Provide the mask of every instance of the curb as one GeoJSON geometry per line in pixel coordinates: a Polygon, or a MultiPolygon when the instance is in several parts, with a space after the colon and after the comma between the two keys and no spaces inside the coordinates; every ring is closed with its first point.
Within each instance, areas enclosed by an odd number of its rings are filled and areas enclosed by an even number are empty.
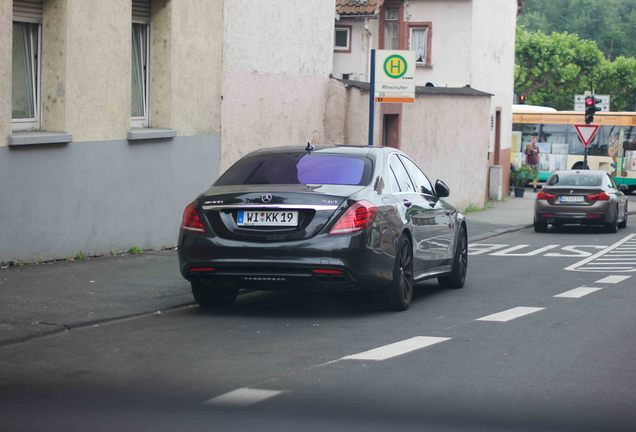
{"type": "Polygon", "coordinates": [[[471,237],[469,235],[469,242],[472,242],[484,240],[510,233],[519,231],[533,226],[531,223],[526,225],[508,227],[489,232],[471,237]]]}
{"type": "Polygon", "coordinates": [[[23,343],[38,339],[50,337],[84,328],[125,321],[142,317],[147,317],[157,315],[175,310],[193,306],[197,303],[190,302],[187,303],[171,306],[151,311],[146,311],[108,318],[102,318],[94,320],[82,321],[72,324],[56,324],[60,328],[41,333],[12,338],[4,340],[0,340],[0,348],[23,343]]]}

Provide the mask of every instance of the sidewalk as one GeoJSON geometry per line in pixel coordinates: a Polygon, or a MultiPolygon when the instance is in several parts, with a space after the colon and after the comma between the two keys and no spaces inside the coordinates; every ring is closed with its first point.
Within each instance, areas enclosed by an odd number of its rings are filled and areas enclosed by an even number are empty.
{"type": "MultiPolygon", "coordinates": [[[[13,344],[39,337],[81,328],[112,320],[152,314],[193,303],[189,285],[179,274],[176,250],[169,250],[135,255],[126,255],[91,258],[69,262],[64,261],[0,269],[0,346],[13,344]]],[[[527,188],[524,198],[511,198],[494,204],[494,208],[467,215],[470,242],[501,233],[522,228],[531,224],[534,193],[527,188]]]]}

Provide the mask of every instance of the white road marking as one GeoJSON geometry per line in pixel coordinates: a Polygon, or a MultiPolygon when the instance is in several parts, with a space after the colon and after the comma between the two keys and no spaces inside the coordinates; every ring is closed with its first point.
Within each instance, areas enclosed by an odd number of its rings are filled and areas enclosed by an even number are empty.
{"type": "MultiPolygon", "coordinates": [[[[599,262],[594,263],[594,261],[602,257],[607,258],[628,258],[631,256],[621,253],[621,245],[632,246],[633,240],[636,234],[631,234],[606,248],[591,256],[569,266],[565,268],[565,270],[572,271],[584,271],[597,272],[601,271],[622,272],[632,272],[636,271],[636,267],[621,261],[615,261],[615,265],[610,265],[610,262],[604,260],[599,262]],[[598,266],[600,263],[603,267],[598,266]]],[[[632,252],[626,252],[630,254],[632,252]]]]}
{"type": "Polygon", "coordinates": [[[244,407],[269,399],[283,393],[283,391],[258,389],[246,388],[240,388],[208,400],[203,404],[210,405],[244,407]]]}
{"type": "Polygon", "coordinates": [[[630,278],[632,276],[613,275],[611,275],[606,277],[595,282],[595,283],[600,284],[604,283],[611,284],[616,284],[630,278]]]}
{"type": "Polygon", "coordinates": [[[506,322],[526,315],[540,311],[546,308],[534,307],[516,307],[511,309],[490,315],[477,319],[479,321],[487,321],[506,322]]]}
{"type": "Polygon", "coordinates": [[[419,336],[401,341],[356,354],[342,357],[340,360],[359,360],[380,361],[395,357],[445,341],[450,340],[450,338],[438,337],[430,337],[419,336]]]}
{"type": "Polygon", "coordinates": [[[560,294],[553,296],[560,298],[580,298],[594,292],[601,290],[601,288],[583,287],[579,287],[560,294]]]}
{"type": "Polygon", "coordinates": [[[469,255],[479,255],[490,252],[494,251],[494,250],[503,248],[508,246],[508,244],[469,244],[468,251],[469,255]]]}
{"type": "Polygon", "coordinates": [[[549,253],[544,256],[551,257],[587,257],[593,254],[590,252],[580,250],[580,248],[605,249],[605,246],[587,245],[578,245],[576,246],[565,246],[561,248],[562,250],[575,253],[573,254],[553,253],[549,253]]]}
{"type": "Polygon", "coordinates": [[[559,245],[548,245],[544,247],[525,253],[510,253],[518,250],[522,249],[530,245],[523,244],[525,245],[520,245],[511,247],[491,254],[491,256],[515,256],[520,257],[533,256],[538,255],[549,250],[559,247],[559,245]]]}
{"type": "MultiPolygon", "coordinates": [[[[511,253],[525,248],[531,245],[526,244],[513,246],[506,244],[486,244],[477,243],[469,245],[468,255],[475,256],[485,254],[496,256],[519,257],[534,256],[555,248],[560,245],[554,245],[542,246],[538,249],[523,253],[511,253]]],[[[595,251],[601,249],[606,249],[606,246],[590,245],[567,245],[561,247],[561,252],[552,252],[544,254],[544,256],[551,257],[569,257],[574,258],[578,257],[582,258],[591,256],[594,253],[583,249],[592,249],[595,251]]]]}

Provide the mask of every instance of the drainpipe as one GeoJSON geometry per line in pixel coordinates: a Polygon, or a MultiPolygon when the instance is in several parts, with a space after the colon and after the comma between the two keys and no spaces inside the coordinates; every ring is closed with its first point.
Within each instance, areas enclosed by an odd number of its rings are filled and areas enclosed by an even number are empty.
{"type": "Polygon", "coordinates": [[[365,18],[364,30],[367,37],[367,56],[366,60],[367,80],[370,80],[371,73],[370,68],[370,59],[371,51],[373,47],[373,43],[372,34],[370,30],[368,25],[369,23],[369,19],[365,18]]]}

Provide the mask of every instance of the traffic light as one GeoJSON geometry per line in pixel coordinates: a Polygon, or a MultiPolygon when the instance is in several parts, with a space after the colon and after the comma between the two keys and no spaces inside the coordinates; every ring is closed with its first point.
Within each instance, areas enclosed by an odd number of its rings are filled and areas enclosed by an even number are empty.
{"type": "Polygon", "coordinates": [[[585,123],[588,124],[592,123],[594,120],[594,114],[602,109],[598,105],[602,101],[592,96],[587,96],[585,99],[585,123]]]}
{"type": "Polygon", "coordinates": [[[525,94],[520,94],[519,97],[519,104],[525,104],[525,94]]]}

